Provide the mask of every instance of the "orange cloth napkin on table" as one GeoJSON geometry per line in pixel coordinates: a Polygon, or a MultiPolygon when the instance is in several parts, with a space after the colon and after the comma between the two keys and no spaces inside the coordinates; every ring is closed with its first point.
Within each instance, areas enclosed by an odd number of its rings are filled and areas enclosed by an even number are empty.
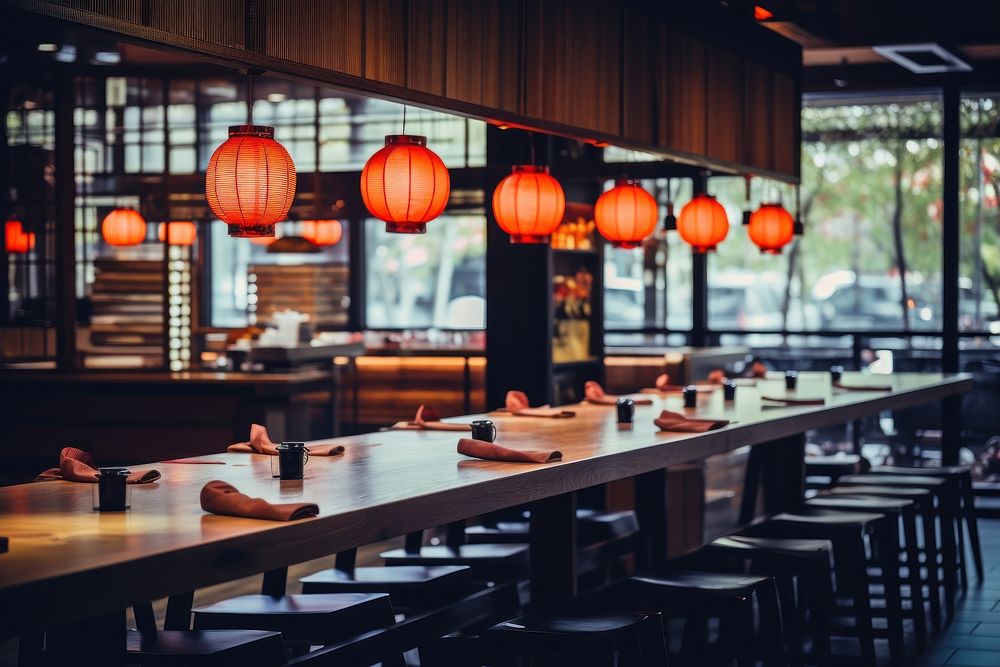
{"type": "Polygon", "coordinates": [[[442,422],[438,412],[435,408],[425,405],[420,405],[413,420],[397,422],[390,428],[400,430],[425,430],[448,431],[470,431],[472,427],[471,424],[451,423],[442,422]]]}
{"type": "MultiPolygon", "coordinates": [[[[89,453],[74,447],[66,447],[61,450],[60,455],[59,467],[49,469],[39,474],[34,481],[41,481],[60,480],[89,483],[97,483],[99,472],[98,467],[93,458],[89,453]]],[[[152,483],[161,477],[159,470],[148,470],[131,472],[127,479],[127,483],[134,484],[152,483]]]]}
{"type": "Polygon", "coordinates": [[[319,511],[318,505],[311,503],[293,503],[273,504],[259,498],[253,498],[241,493],[233,486],[223,481],[215,480],[207,483],[201,490],[200,501],[202,509],[213,514],[278,521],[287,521],[316,516],[319,511]]]}
{"type": "Polygon", "coordinates": [[[547,405],[533,408],[529,406],[528,396],[523,392],[518,390],[509,390],[506,395],[505,400],[505,407],[512,415],[548,418],[566,418],[575,416],[574,412],[551,407],[547,405]]]}
{"type": "Polygon", "coordinates": [[[771,402],[788,406],[797,406],[820,405],[825,404],[825,398],[804,398],[782,397],[777,397],[761,396],[761,400],[765,402],[771,402]]]}
{"type": "MultiPolygon", "coordinates": [[[[228,452],[245,453],[253,453],[274,456],[278,454],[275,444],[270,440],[265,427],[257,424],[252,424],[250,431],[250,442],[232,444],[226,448],[228,452]]],[[[344,453],[344,445],[308,445],[306,449],[310,456],[336,456],[344,453]]]]}
{"type": "Polygon", "coordinates": [[[640,393],[679,393],[683,391],[684,386],[671,384],[669,375],[667,373],[663,373],[656,378],[654,388],[645,388],[640,390],[640,393]]]}
{"type": "MultiPolygon", "coordinates": [[[[619,396],[606,394],[602,386],[597,381],[587,381],[584,388],[585,392],[585,401],[592,404],[605,405],[616,405],[619,396]]],[[[630,397],[636,405],[652,405],[652,400],[647,398],[630,397]]]]}
{"type": "Polygon", "coordinates": [[[693,433],[700,433],[721,428],[729,424],[728,420],[721,420],[691,418],[679,413],[663,410],[658,418],[654,419],[655,425],[662,431],[682,432],[693,433]]]}
{"type": "Polygon", "coordinates": [[[893,387],[890,385],[848,385],[838,382],[832,385],[835,389],[839,389],[845,391],[892,391],[893,387]]]}
{"type": "Polygon", "coordinates": [[[490,442],[468,438],[461,438],[458,443],[457,451],[466,456],[482,459],[508,462],[547,463],[562,460],[562,453],[557,450],[523,449],[506,446],[494,442],[490,442]]]}

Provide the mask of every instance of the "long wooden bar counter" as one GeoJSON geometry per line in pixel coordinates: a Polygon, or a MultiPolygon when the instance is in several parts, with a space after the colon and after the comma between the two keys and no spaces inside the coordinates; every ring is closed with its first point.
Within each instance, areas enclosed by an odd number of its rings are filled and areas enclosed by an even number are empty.
{"type": "MultiPolygon", "coordinates": [[[[392,431],[336,439],[347,447],[344,457],[313,458],[301,483],[272,480],[267,456],[222,453],[204,458],[223,464],[154,464],[164,475],[158,483],[134,487],[131,512],[104,515],[91,511],[91,485],[66,482],[35,483],[0,488],[0,536],[9,537],[9,553],[0,554],[0,626],[12,633],[111,612],[139,602],[260,573],[414,531],[524,503],[564,497],[571,492],[618,479],[653,474],[669,466],[894,409],[959,395],[972,387],[967,374],[902,374],[877,378],[846,373],[844,383],[892,383],[892,391],[834,391],[826,374],[801,374],[797,396],[826,398],[823,405],[762,407],[760,395],[785,395],[783,379],[770,379],[738,389],[735,404],[725,405],[718,390],[695,412],[698,416],[732,419],[726,428],[701,434],[659,433],[652,420],[662,409],[681,410],[681,397],[655,398],[653,406],[637,407],[633,428],[617,426],[613,406],[574,405],[575,419],[542,419],[491,413],[499,432],[498,443],[541,444],[562,450],[563,461],[551,464],[516,464],[469,459],[456,452],[457,433],[392,431]],[[311,501],[319,504],[321,514],[313,519],[282,523],[209,515],[200,510],[199,491],[212,479],[226,480],[244,493],[277,502],[311,501]]],[[[533,559],[533,585],[556,587],[574,574],[546,572],[572,544],[553,544],[542,558],[533,559]]],[[[541,504],[537,521],[562,517],[573,505],[555,502],[550,513],[541,504]]],[[[546,537],[532,533],[533,546],[544,547],[546,537]]]]}

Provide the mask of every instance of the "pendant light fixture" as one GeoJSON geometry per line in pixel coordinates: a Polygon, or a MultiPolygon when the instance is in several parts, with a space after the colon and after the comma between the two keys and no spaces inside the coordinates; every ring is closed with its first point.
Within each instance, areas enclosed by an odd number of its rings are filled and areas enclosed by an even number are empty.
{"type": "Polygon", "coordinates": [[[793,225],[793,235],[800,236],[804,235],[804,225],[801,216],[800,184],[796,184],[795,187],[796,213],[793,225]]]}
{"type": "Polygon", "coordinates": [[[206,175],[206,197],[214,214],[229,225],[229,235],[235,237],[274,237],[274,225],[285,218],[294,199],[296,187],[296,168],[286,149],[274,139],[274,127],[253,124],[254,78],[262,72],[255,70],[250,72],[248,118],[247,124],[229,127],[229,138],[215,150],[210,160],[206,175]]]}
{"type": "Polygon", "coordinates": [[[658,216],[658,208],[655,198],[642,188],[637,180],[619,179],[616,183],[615,187],[603,193],[596,202],[594,213],[596,227],[604,238],[611,242],[614,247],[626,249],[636,248],[655,229],[658,216]]]}
{"type": "Polygon", "coordinates": [[[146,238],[146,221],[138,211],[132,208],[115,208],[102,220],[102,236],[106,243],[113,246],[131,246],[141,244],[146,238]]]}
{"type": "Polygon", "coordinates": [[[164,242],[169,237],[169,245],[190,246],[194,244],[197,236],[197,227],[193,221],[171,221],[170,223],[159,223],[157,235],[160,242],[164,242]]]}
{"type": "Polygon", "coordinates": [[[751,184],[752,176],[748,174],[745,177],[745,202],[744,209],[742,213],[742,225],[749,225],[750,223],[752,213],[751,190],[751,184]]]}
{"type": "Polygon", "coordinates": [[[302,221],[300,235],[318,246],[332,246],[337,244],[342,238],[343,234],[342,223],[338,220],[310,220],[302,221]]]}
{"type": "Polygon", "coordinates": [[[690,245],[696,253],[704,253],[715,250],[717,244],[724,240],[729,230],[729,222],[724,208],[713,196],[702,193],[695,196],[682,210],[677,223],[678,231],[682,239],[690,245]]]}
{"type": "Polygon", "coordinates": [[[783,248],[792,240],[794,223],[791,214],[779,203],[767,203],[762,205],[751,214],[748,229],[749,239],[759,247],[762,253],[771,254],[780,254],[783,248]]]}
{"type": "Polygon", "coordinates": [[[36,237],[34,232],[25,232],[23,223],[19,219],[10,218],[5,223],[5,247],[7,253],[16,254],[26,254],[35,247],[36,237]]]}
{"type": "Polygon", "coordinates": [[[403,116],[403,134],[385,136],[385,146],[374,154],[366,163],[361,174],[360,190],[364,204],[373,216],[386,222],[386,232],[393,233],[421,234],[426,232],[426,223],[439,216],[447,204],[450,192],[450,175],[441,158],[427,147],[427,136],[405,135],[405,119],[406,109],[404,105],[403,116]]]}
{"type": "Polygon", "coordinates": [[[677,227],[677,218],[675,214],[673,196],[672,179],[668,177],[667,180],[667,191],[666,214],[663,222],[662,229],[665,231],[676,231],[677,227]]]}
{"type": "Polygon", "coordinates": [[[559,182],[550,175],[548,166],[532,165],[513,165],[512,173],[504,178],[495,189],[492,201],[493,211],[498,224],[510,237],[511,243],[547,243],[551,235],[563,221],[565,212],[565,194],[559,182]]]}

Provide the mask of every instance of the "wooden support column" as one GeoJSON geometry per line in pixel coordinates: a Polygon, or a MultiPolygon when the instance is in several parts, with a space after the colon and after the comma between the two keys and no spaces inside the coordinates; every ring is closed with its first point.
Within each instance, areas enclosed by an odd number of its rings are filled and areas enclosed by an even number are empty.
{"type": "Polygon", "coordinates": [[[56,213],[55,228],[56,316],[57,335],[56,340],[56,358],[58,371],[71,371],[75,369],[76,361],[76,265],[75,242],[75,135],[73,121],[75,101],[75,89],[73,76],[64,72],[56,78],[55,91],[55,209],[56,213]]]}
{"type": "Polygon", "coordinates": [[[577,592],[576,546],[577,542],[576,517],[576,498],[573,492],[534,502],[531,506],[530,533],[530,568],[531,602],[534,608],[555,606],[572,598],[577,592]]]}
{"type": "MultiPolygon", "coordinates": [[[[960,181],[960,88],[957,80],[952,79],[945,84],[943,99],[943,204],[942,241],[942,370],[947,373],[960,371],[959,335],[960,211],[959,193],[960,181]]],[[[954,396],[942,400],[942,465],[957,465],[961,443],[961,418],[962,396],[954,396]]]]}
{"type": "Polygon", "coordinates": [[[790,510],[801,504],[804,496],[804,467],[805,433],[752,446],[748,462],[739,519],[740,524],[747,524],[757,516],[758,501],[762,491],[763,512],[768,515],[790,510]]]}

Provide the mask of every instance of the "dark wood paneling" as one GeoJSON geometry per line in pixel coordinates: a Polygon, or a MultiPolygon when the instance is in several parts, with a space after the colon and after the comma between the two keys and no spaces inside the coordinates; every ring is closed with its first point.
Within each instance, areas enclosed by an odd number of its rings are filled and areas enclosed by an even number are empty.
{"type": "Polygon", "coordinates": [[[52,4],[59,5],[108,17],[136,24],[142,24],[142,0],[50,0],[52,4]]]}
{"type": "Polygon", "coordinates": [[[445,57],[448,40],[446,33],[447,17],[447,0],[410,0],[408,33],[407,70],[408,87],[417,90],[437,95],[445,95],[445,57]]]}
{"type": "Polygon", "coordinates": [[[647,17],[631,9],[626,9],[624,16],[625,47],[623,51],[623,81],[621,134],[628,139],[649,144],[655,143],[656,129],[655,121],[659,100],[654,99],[653,28],[647,17]]]}
{"type": "Polygon", "coordinates": [[[530,116],[538,116],[587,130],[616,134],[620,132],[621,68],[621,9],[616,5],[593,0],[542,0],[527,5],[525,41],[525,112],[530,116]]]}
{"type": "MultiPolygon", "coordinates": [[[[299,0],[292,2],[281,0],[266,0],[266,28],[265,53],[270,56],[333,70],[354,76],[361,76],[362,48],[360,36],[363,32],[363,6],[361,0],[299,0]]],[[[231,0],[241,4],[240,0],[231,0]]]]}
{"type": "Polygon", "coordinates": [[[462,0],[449,0],[447,14],[447,42],[446,95],[451,98],[514,112],[519,112],[518,80],[520,57],[520,4],[498,0],[483,0],[475,3],[462,0]]]}
{"type": "Polygon", "coordinates": [[[774,156],[773,169],[781,173],[799,175],[800,146],[798,129],[800,124],[801,98],[795,80],[791,75],[775,72],[773,76],[773,95],[772,116],[774,124],[773,131],[773,150],[774,156]]]}
{"type": "Polygon", "coordinates": [[[736,163],[742,160],[743,110],[743,88],[742,63],[739,57],[731,51],[712,45],[707,50],[707,145],[706,150],[709,157],[736,163]]]}
{"type": "MultiPolygon", "coordinates": [[[[244,0],[214,0],[208,3],[201,0],[157,0],[149,4],[149,26],[158,29],[191,38],[235,48],[243,48],[245,44],[245,27],[244,0]]],[[[315,4],[312,2],[303,2],[302,5],[315,4]]]]}
{"type": "Polygon", "coordinates": [[[773,113],[771,107],[773,97],[770,71],[763,66],[747,61],[744,73],[744,98],[743,102],[744,116],[743,148],[744,152],[742,162],[749,167],[768,170],[773,168],[773,113]]]}
{"type": "Polygon", "coordinates": [[[406,67],[408,19],[409,3],[405,0],[366,0],[364,22],[364,54],[362,62],[362,73],[364,77],[377,81],[399,86],[406,86],[406,67]]]}
{"type": "Polygon", "coordinates": [[[701,40],[662,27],[658,32],[663,42],[664,57],[657,59],[657,82],[663,104],[660,119],[659,143],[666,148],[697,154],[706,154],[706,116],[707,102],[706,79],[706,46],[701,40]]]}

